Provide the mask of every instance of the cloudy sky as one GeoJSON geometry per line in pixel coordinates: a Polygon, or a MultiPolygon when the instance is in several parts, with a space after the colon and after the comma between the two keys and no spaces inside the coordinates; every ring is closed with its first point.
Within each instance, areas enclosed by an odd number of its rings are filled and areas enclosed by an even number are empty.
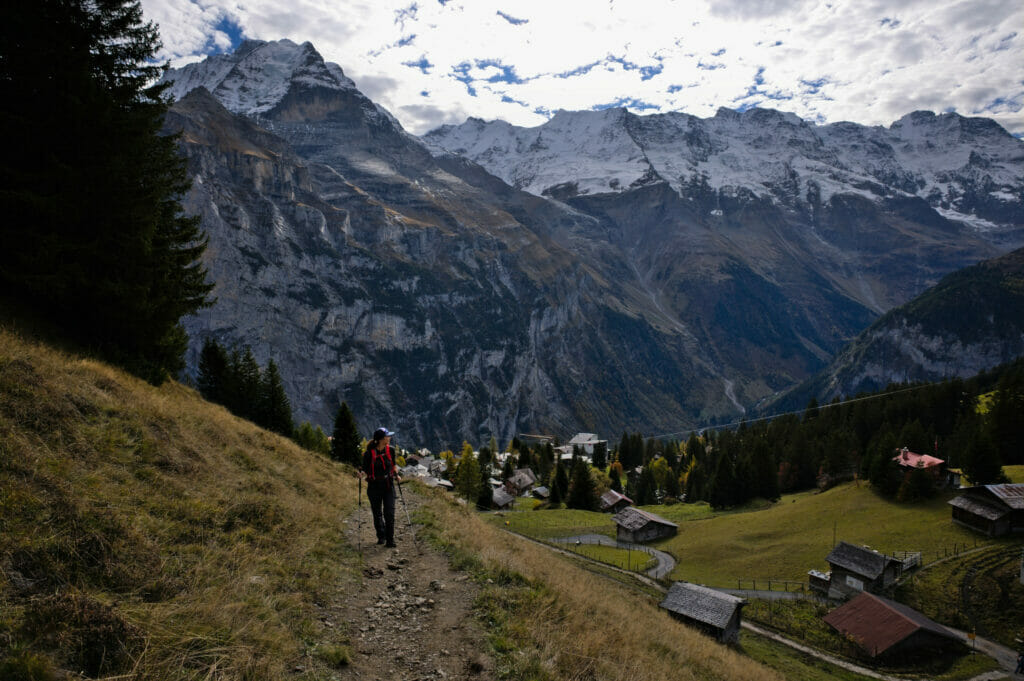
{"type": "Polygon", "coordinates": [[[540,125],[556,111],[624,106],[637,113],[680,111],[706,118],[722,107],[741,109],[757,106],[781,109],[819,123],[841,121],[887,125],[909,112],[920,109],[994,118],[1013,134],[1024,137],[1024,3],[1000,0],[505,0],[141,0],[145,16],[160,25],[164,56],[176,66],[234,48],[242,39],[310,41],[327,60],[338,63],[364,93],[391,111],[408,130],[419,135],[443,123],[460,123],[470,116],[527,126],[540,125]]]}

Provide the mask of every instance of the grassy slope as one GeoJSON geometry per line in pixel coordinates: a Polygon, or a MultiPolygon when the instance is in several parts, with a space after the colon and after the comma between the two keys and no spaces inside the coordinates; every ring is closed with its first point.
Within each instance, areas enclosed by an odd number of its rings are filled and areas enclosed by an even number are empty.
{"type": "Polygon", "coordinates": [[[874,493],[867,484],[848,483],[819,494],[804,495],[798,498],[785,497],[777,504],[763,511],[730,515],[682,524],[678,535],[660,546],[676,555],[680,562],[671,577],[718,586],[731,586],[739,579],[778,579],[805,580],[808,569],[827,569],[826,557],[833,545],[833,526],[836,539],[869,546],[880,551],[923,551],[925,562],[933,560],[956,544],[974,545],[979,536],[951,523],[948,502],[950,494],[939,495],[926,503],[902,504],[883,499],[874,493]]]}
{"type": "MultiPolygon", "coordinates": [[[[201,400],[195,392],[172,382],[157,389],[100,363],[67,355],[0,328],[0,678],[47,678],[47,669],[82,669],[92,676],[130,674],[153,679],[314,679],[329,678],[357,623],[323,625],[316,604],[344,597],[343,584],[358,583],[359,557],[342,535],[343,522],[357,501],[352,473],[201,400]]],[[[480,614],[487,621],[506,679],[774,679],[776,674],[672,620],[653,603],[487,525],[478,516],[440,496],[429,496],[423,518],[440,544],[481,583],[480,614]]]]}

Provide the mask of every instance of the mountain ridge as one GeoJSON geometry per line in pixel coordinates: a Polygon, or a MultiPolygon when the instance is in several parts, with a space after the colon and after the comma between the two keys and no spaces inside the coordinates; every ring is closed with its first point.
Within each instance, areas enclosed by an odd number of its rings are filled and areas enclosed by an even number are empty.
{"type": "MultiPolygon", "coordinates": [[[[393,117],[347,83],[310,83],[305,73],[334,74],[310,46],[288,42],[256,44],[224,63],[173,70],[164,77],[194,89],[205,79],[211,93],[201,107],[180,100],[172,110],[169,129],[191,130],[183,145],[195,183],[186,202],[211,236],[210,270],[218,281],[219,305],[186,320],[193,371],[203,337],[213,336],[226,345],[253,344],[258,362],[274,356],[300,418],[328,424],[338,403],[346,399],[366,430],[385,422],[425,442],[457,446],[461,440],[542,430],[616,433],[624,429],[667,432],[738,417],[754,404],[809,377],[878,315],[912,297],[952,270],[1000,253],[1024,238],[1024,220],[1016,222],[1018,185],[1004,186],[1001,173],[1020,164],[992,145],[980,147],[972,170],[988,162],[996,174],[950,174],[947,184],[974,189],[959,193],[958,209],[972,201],[991,217],[1000,205],[1011,221],[980,230],[987,217],[951,221],[925,198],[861,175],[851,192],[814,192],[830,182],[773,161],[757,192],[741,183],[715,186],[705,173],[668,181],[658,169],[706,157],[722,166],[727,144],[774,149],[778,129],[792,130],[786,143],[831,159],[815,130],[792,115],[774,111],[718,112],[719,125],[746,130],[740,142],[718,139],[692,116],[638,117],[622,110],[561,113],[552,120],[584,145],[622,152],[604,155],[616,171],[626,162],[620,191],[585,192],[587,181],[604,176],[581,159],[581,173],[553,176],[559,182],[532,193],[507,182],[496,169],[410,136],[393,117]],[[242,81],[220,89],[229,71],[253,89],[270,80],[278,99],[255,94],[241,101],[242,81]],[[648,142],[642,154],[623,137],[626,125],[648,142]],[[978,191],[998,186],[1005,196],[985,203],[978,191]],[[302,65],[292,72],[262,71],[270,63],[302,65]],[[598,127],[576,129],[571,123],[584,118],[598,127]],[[249,149],[245,154],[223,154],[224,146],[249,149]]],[[[522,149],[540,161],[569,144],[551,129],[522,149]]],[[[993,129],[938,117],[958,135],[997,134],[993,129]]],[[[725,156],[742,172],[747,155],[725,156]]]]}

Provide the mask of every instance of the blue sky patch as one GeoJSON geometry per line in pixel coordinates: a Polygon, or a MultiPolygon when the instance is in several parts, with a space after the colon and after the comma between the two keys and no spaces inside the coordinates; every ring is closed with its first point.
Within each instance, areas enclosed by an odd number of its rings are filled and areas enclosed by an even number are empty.
{"type": "Polygon", "coordinates": [[[466,87],[469,95],[474,97],[478,96],[476,90],[473,86],[474,79],[469,74],[469,72],[474,66],[468,62],[462,62],[452,67],[456,79],[463,83],[466,87]]]}
{"type": "Polygon", "coordinates": [[[525,24],[530,21],[526,19],[520,19],[513,17],[506,13],[499,10],[495,13],[509,23],[513,25],[521,25],[525,24]]]}
{"type": "Polygon", "coordinates": [[[556,78],[566,79],[570,78],[588,73],[602,62],[596,60],[595,62],[583,65],[571,70],[559,73],[553,74],[556,78]]]}
{"type": "Polygon", "coordinates": [[[418,61],[413,61],[403,62],[403,65],[414,68],[419,68],[423,74],[429,74],[431,69],[434,65],[429,62],[425,56],[422,56],[418,61]]]}
{"type": "Polygon", "coordinates": [[[401,38],[396,44],[397,47],[403,47],[411,44],[416,37],[416,34],[409,34],[411,35],[401,38]]]}
{"type": "Polygon", "coordinates": [[[642,111],[653,110],[659,110],[660,106],[630,97],[620,97],[612,102],[605,104],[595,105],[591,107],[591,111],[598,111],[613,108],[625,108],[642,111]]]}
{"type": "Polygon", "coordinates": [[[208,54],[227,53],[231,53],[240,45],[244,38],[241,28],[238,23],[224,16],[216,25],[215,29],[227,35],[231,42],[230,46],[224,49],[220,50],[215,49],[211,40],[208,44],[208,49],[204,53],[208,54]]]}
{"type": "Polygon", "coordinates": [[[516,74],[514,66],[507,65],[498,60],[477,60],[475,63],[478,68],[495,67],[502,72],[491,76],[486,79],[490,83],[503,82],[513,84],[520,84],[526,82],[516,74]]]}
{"type": "Polygon", "coordinates": [[[663,71],[664,67],[662,58],[655,57],[656,64],[645,66],[626,60],[625,58],[609,56],[604,63],[610,64],[615,63],[621,65],[626,71],[639,71],[641,75],[641,81],[649,80],[663,71]]]}

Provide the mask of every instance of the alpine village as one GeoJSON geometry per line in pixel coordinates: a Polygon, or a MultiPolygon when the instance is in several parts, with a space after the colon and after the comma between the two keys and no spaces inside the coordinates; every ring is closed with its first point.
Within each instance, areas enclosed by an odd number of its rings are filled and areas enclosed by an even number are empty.
{"type": "Polygon", "coordinates": [[[137,0],[11,0],[3,9],[0,83],[5,140],[0,236],[0,679],[295,680],[989,680],[1019,678],[1024,637],[1024,143],[991,119],[911,110],[890,125],[820,124],[769,108],[640,115],[622,108],[559,112],[538,128],[474,119],[413,136],[309,42],[245,40],[235,49],[174,69],[155,60],[161,37],[137,0]]]}

